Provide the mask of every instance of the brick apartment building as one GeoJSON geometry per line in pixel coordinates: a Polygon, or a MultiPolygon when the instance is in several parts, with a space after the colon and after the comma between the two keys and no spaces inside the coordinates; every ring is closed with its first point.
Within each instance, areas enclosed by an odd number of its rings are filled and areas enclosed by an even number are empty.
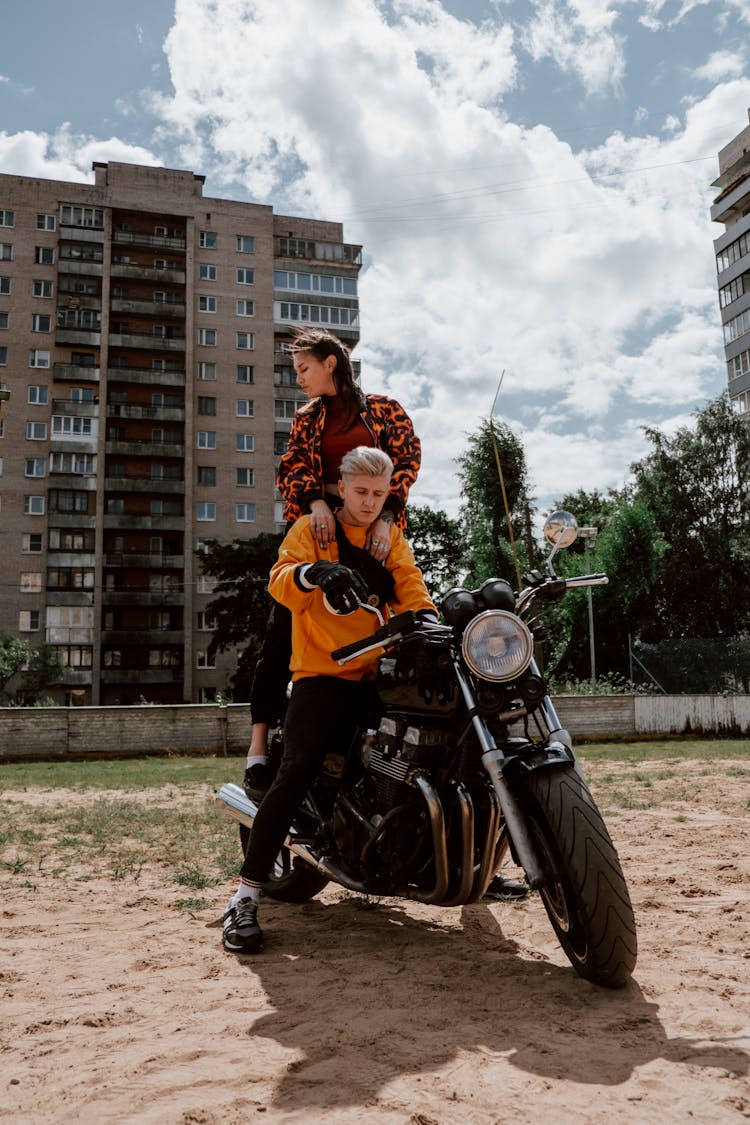
{"type": "Polygon", "coordinates": [[[720,175],[712,185],[720,191],[711,209],[711,219],[724,225],[724,231],[714,242],[716,257],[720,308],[723,330],[729,394],[735,406],[742,414],[750,410],[750,124],[731,140],[718,154],[720,175]]]}
{"type": "Polygon", "coordinates": [[[357,283],[362,247],[344,243],[339,223],[275,215],[271,207],[203,196],[203,177],[192,172],[110,162],[94,164],[94,185],[0,175],[0,400],[0,630],[55,647],[66,668],[63,682],[50,692],[61,703],[205,702],[225,688],[235,662],[232,653],[208,660],[211,625],[204,610],[212,595],[195,556],[202,540],[244,538],[279,529],[282,517],[274,476],[301,395],[285,345],[290,325],[300,322],[328,327],[353,347],[359,336],[357,283]]]}

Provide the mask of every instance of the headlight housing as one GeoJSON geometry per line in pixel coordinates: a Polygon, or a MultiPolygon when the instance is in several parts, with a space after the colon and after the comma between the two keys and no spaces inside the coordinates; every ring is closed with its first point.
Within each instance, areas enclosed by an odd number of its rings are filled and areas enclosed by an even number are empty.
{"type": "Polygon", "coordinates": [[[534,642],[530,630],[515,614],[501,610],[487,610],[476,617],[467,625],[462,638],[462,653],[468,667],[476,675],[485,680],[496,682],[505,682],[515,679],[525,671],[532,659],[534,642]]]}

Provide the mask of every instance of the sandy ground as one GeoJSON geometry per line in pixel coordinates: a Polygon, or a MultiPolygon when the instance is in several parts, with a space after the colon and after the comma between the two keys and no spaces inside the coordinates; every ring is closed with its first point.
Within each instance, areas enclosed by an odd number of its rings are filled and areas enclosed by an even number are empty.
{"type": "MultiPolygon", "coordinates": [[[[537,896],[521,904],[485,903],[450,911],[386,899],[375,905],[332,887],[308,905],[263,904],[266,952],[254,958],[225,954],[214,922],[233,887],[229,883],[208,889],[212,908],[191,916],[174,908],[175,889],[155,862],[145,864],[138,877],[113,883],[72,871],[31,888],[25,879],[4,878],[0,918],[0,1120],[14,1122],[238,1123],[252,1120],[338,1123],[639,1122],[739,1122],[750,1118],[750,826],[748,770],[711,774],[694,763],[686,765],[680,795],[651,809],[606,812],[609,797],[600,800],[631,888],[639,928],[640,958],[633,982],[622,991],[602,991],[576,977],[557,944],[537,896]]],[[[599,766],[588,773],[595,795],[597,775],[610,768],[599,766]]],[[[12,800],[39,800],[39,795],[12,792],[12,800]]]]}

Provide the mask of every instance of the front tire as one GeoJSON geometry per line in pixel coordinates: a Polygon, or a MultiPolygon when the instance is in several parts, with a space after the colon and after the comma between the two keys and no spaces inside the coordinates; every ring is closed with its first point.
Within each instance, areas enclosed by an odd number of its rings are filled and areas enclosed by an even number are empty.
{"type": "MultiPolygon", "coordinates": [[[[303,859],[295,855],[286,847],[282,847],[278,855],[269,879],[263,886],[263,892],[268,898],[291,903],[303,903],[312,900],[327,884],[329,880],[318,872],[303,859]]],[[[251,829],[240,823],[239,828],[243,856],[246,854],[251,834],[251,829]]]]}
{"type": "Polygon", "coordinates": [[[635,921],[629,894],[617,853],[600,813],[584,781],[573,768],[532,771],[524,780],[529,828],[546,877],[545,883],[539,888],[545,908],[562,947],[579,976],[601,986],[615,988],[626,984],[636,964],[637,944],[635,921]]]}

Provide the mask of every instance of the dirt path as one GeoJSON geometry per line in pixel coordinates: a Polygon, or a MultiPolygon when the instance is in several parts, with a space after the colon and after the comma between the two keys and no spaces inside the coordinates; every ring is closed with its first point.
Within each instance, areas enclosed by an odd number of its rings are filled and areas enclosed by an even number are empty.
{"type": "Polygon", "coordinates": [[[605,992],[577,979],[559,948],[537,897],[518,905],[490,903],[449,911],[386,899],[375,906],[331,887],[304,907],[265,903],[262,915],[268,949],[256,959],[223,953],[219,930],[208,925],[221,911],[232,884],[209,890],[213,907],[193,917],[174,908],[175,884],[166,884],[156,854],[135,879],[113,882],[78,869],[45,878],[4,877],[0,913],[0,1121],[19,1122],[238,1124],[249,1120],[350,1123],[625,1122],[740,1122],[750,1118],[750,773],[711,775],[693,763],[676,786],[657,766],[640,768],[637,786],[622,765],[622,789],[653,801],[656,807],[609,812],[608,802],[619,803],[617,783],[596,791],[606,766],[588,771],[629,879],[639,926],[640,955],[634,982],[623,991],[605,992]]]}

